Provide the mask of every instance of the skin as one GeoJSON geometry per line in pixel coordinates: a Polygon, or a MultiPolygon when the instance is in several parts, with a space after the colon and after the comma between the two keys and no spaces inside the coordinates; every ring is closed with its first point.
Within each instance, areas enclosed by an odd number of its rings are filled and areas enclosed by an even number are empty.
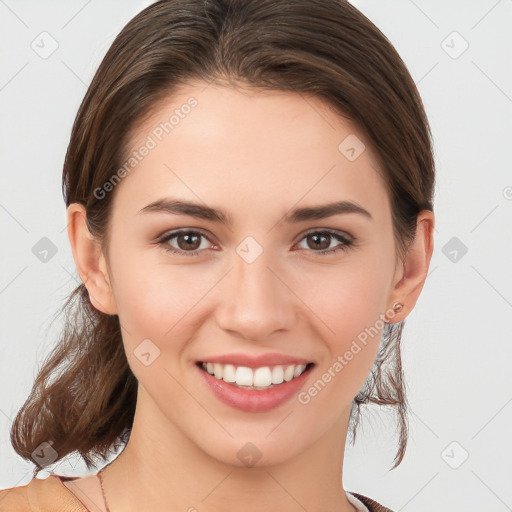
{"type": "MultiPolygon", "coordinates": [[[[119,315],[128,362],[139,383],[137,407],[132,435],[124,451],[103,473],[106,493],[111,511],[172,510],[235,511],[356,510],[347,500],[342,485],[343,456],[352,400],[367,378],[377,352],[380,336],[375,336],[306,406],[294,398],[273,410],[256,413],[239,411],[221,403],[198,378],[195,362],[216,355],[238,352],[256,355],[272,351],[304,358],[316,364],[303,389],[307,389],[348,350],[353,340],[398,301],[405,307],[389,321],[402,321],[414,307],[426,279],[433,248],[434,215],[423,210],[418,217],[417,235],[402,266],[393,238],[390,202],[368,139],[350,122],[332,112],[321,99],[280,91],[263,91],[193,82],[165,101],[132,135],[132,148],[140,148],[151,130],[193,96],[199,104],[116,186],[108,250],[103,249],[87,230],[83,206],[74,203],[68,207],[68,233],[78,271],[88,289],[93,305],[103,313],[119,315]],[[150,202],[171,196],[227,210],[233,219],[233,225],[163,213],[138,214],[150,202]],[[369,211],[372,219],[353,213],[293,224],[281,220],[292,208],[349,200],[369,211]],[[198,239],[199,255],[181,256],[167,252],[154,240],[178,228],[202,229],[208,237],[198,239]],[[315,254],[321,249],[340,246],[339,240],[327,238],[320,248],[304,234],[315,227],[349,234],[357,241],[345,250],[322,256],[315,254]],[[349,161],[338,149],[339,143],[354,133],[367,147],[355,161],[349,161]],[[250,265],[236,253],[237,246],[249,235],[264,249],[261,255],[250,265]],[[160,356],[147,367],[133,354],[137,346],[148,337],[160,350],[160,356]],[[254,444],[262,455],[255,467],[245,467],[236,454],[248,441],[254,444]]],[[[86,495],[92,510],[104,510],[99,484],[95,475],[75,481],[73,493],[86,495]]],[[[175,237],[166,244],[187,251],[187,244],[175,237]]]]}

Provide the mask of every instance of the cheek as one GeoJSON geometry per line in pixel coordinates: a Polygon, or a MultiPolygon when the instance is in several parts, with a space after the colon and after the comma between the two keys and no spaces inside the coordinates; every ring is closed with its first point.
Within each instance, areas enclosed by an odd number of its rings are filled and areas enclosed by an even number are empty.
{"type": "Polygon", "coordinates": [[[387,305],[387,295],[392,266],[391,259],[383,264],[379,259],[379,255],[374,254],[357,259],[352,259],[334,272],[332,268],[305,281],[301,288],[302,297],[308,297],[305,301],[317,319],[318,332],[326,350],[318,369],[318,375],[321,381],[311,390],[311,397],[321,393],[323,397],[318,403],[336,403],[355,396],[367,378],[377,354],[384,325],[384,315],[387,305]]]}
{"type": "Polygon", "coordinates": [[[171,284],[169,279],[166,279],[166,274],[156,260],[152,253],[159,250],[150,251],[142,249],[138,250],[128,244],[126,240],[119,238],[117,242],[117,252],[111,256],[114,279],[115,298],[119,311],[119,315],[124,317],[125,321],[137,323],[145,318],[152,320],[154,315],[158,315],[159,310],[166,307],[162,300],[172,295],[167,293],[171,284]]]}
{"type": "MultiPolygon", "coordinates": [[[[185,414],[186,407],[194,407],[187,401],[183,402],[183,390],[172,377],[180,373],[180,355],[191,335],[188,323],[190,311],[204,293],[197,289],[187,288],[186,274],[153,258],[146,251],[145,255],[129,254],[120,255],[111,265],[115,270],[115,297],[122,329],[122,337],[128,363],[134,375],[156,402],[165,408],[165,404],[182,404],[178,414],[185,414]]],[[[168,411],[171,416],[177,412],[168,411]]]]}
{"type": "Polygon", "coordinates": [[[115,296],[119,317],[123,327],[123,338],[128,358],[133,357],[132,353],[143,340],[150,339],[160,350],[159,363],[175,367],[180,361],[180,354],[192,338],[198,326],[204,319],[204,300],[219,278],[210,268],[195,266],[182,266],[166,264],[165,258],[157,248],[153,251],[145,251],[120,254],[112,262],[112,266],[115,270],[115,296]]]}
{"type": "Polygon", "coordinates": [[[173,334],[173,327],[191,306],[189,302],[193,299],[193,293],[184,293],[183,287],[184,283],[177,279],[177,274],[175,270],[162,264],[146,254],[127,251],[112,258],[112,267],[115,271],[114,276],[115,280],[114,289],[116,303],[120,320],[123,326],[123,335],[132,345],[146,338],[154,339],[159,346],[162,339],[173,334]]]}
{"type": "Polygon", "coordinates": [[[390,270],[381,266],[378,262],[372,262],[370,257],[356,263],[350,262],[340,264],[338,269],[329,268],[301,280],[301,287],[299,293],[311,311],[325,328],[322,331],[330,341],[331,348],[338,350],[343,349],[347,342],[356,337],[366,329],[376,325],[382,329],[381,315],[386,311],[390,270]]]}

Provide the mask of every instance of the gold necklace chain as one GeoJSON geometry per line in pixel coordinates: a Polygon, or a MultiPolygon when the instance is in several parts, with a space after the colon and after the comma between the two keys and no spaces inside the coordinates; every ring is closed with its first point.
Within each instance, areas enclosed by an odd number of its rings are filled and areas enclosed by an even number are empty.
{"type": "Polygon", "coordinates": [[[97,475],[99,479],[103,497],[105,509],[106,509],[106,512],[110,512],[110,511],[105,494],[103,483],[102,474],[101,474],[103,471],[108,465],[107,465],[98,472],[97,475]]]}
{"type": "Polygon", "coordinates": [[[103,475],[102,475],[108,466],[109,466],[121,456],[124,451],[126,447],[126,445],[125,445],[117,457],[112,460],[101,469],[97,472],[97,476],[100,482],[101,489],[104,502],[104,507],[105,505],[106,512],[111,512],[109,508],[104,488],[103,475]]]}

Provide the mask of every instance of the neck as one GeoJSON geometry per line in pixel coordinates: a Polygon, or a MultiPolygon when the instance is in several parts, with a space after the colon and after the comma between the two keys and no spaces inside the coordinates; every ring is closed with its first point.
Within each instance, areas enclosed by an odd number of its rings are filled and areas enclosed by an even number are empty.
{"type": "Polygon", "coordinates": [[[149,510],[159,512],[171,509],[192,512],[215,511],[234,512],[242,509],[246,512],[266,511],[271,512],[315,510],[327,510],[335,512],[352,512],[356,509],[348,502],[342,483],[342,473],[344,449],[349,417],[349,409],[331,430],[306,450],[291,459],[279,464],[263,466],[241,467],[224,463],[208,455],[168,422],[155,422],[147,410],[149,400],[141,400],[139,388],[139,399],[130,438],[121,455],[102,473],[107,501],[111,512],[149,510]]]}

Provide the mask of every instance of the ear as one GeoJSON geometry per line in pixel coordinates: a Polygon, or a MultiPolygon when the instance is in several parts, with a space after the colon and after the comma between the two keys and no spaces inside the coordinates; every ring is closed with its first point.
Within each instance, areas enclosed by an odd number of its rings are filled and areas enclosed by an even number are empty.
{"type": "Polygon", "coordinates": [[[434,246],[434,213],[428,210],[422,210],[418,215],[415,240],[410,245],[406,256],[404,265],[400,262],[394,277],[394,286],[390,295],[388,307],[388,311],[393,311],[393,305],[397,302],[401,303],[404,307],[395,312],[388,323],[394,323],[399,322],[406,318],[415,306],[425,282],[428,272],[434,246]]]}
{"type": "Polygon", "coordinates": [[[99,241],[92,236],[86,223],[86,211],[84,205],[77,203],[71,203],[67,209],[67,230],[77,270],[88,291],[92,305],[98,310],[109,315],[117,315],[117,308],[112,291],[105,258],[99,241]]]}

